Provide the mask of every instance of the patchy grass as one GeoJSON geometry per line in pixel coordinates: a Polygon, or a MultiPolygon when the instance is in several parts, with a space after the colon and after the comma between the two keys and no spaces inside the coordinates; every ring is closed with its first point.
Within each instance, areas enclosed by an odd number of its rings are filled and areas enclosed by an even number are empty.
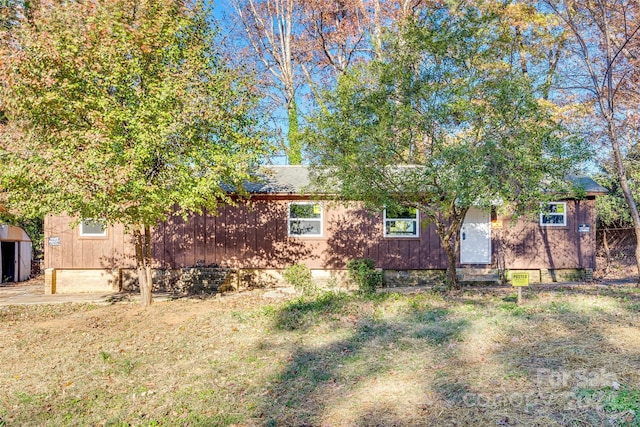
{"type": "Polygon", "coordinates": [[[638,324],[640,294],[635,288],[583,286],[526,289],[524,306],[516,305],[512,289],[469,289],[458,293],[384,294],[368,297],[338,293],[276,301],[265,299],[259,291],[202,300],[181,300],[158,303],[147,309],[126,303],[107,306],[65,305],[0,308],[0,389],[0,427],[12,425],[194,425],[220,426],[243,425],[352,426],[427,425],[534,425],[557,426],[640,425],[640,328],[638,324]]]}
{"type": "Polygon", "coordinates": [[[640,417],[637,415],[640,407],[640,389],[626,387],[620,388],[616,383],[616,387],[606,387],[599,389],[580,389],[577,394],[579,398],[591,405],[600,405],[610,416],[610,423],[619,425],[636,427],[640,425],[640,417]]]}

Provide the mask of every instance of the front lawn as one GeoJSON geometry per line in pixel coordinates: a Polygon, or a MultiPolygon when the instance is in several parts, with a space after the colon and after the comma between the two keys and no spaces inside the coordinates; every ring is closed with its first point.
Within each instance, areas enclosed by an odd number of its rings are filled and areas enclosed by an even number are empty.
{"type": "Polygon", "coordinates": [[[157,303],[148,309],[121,303],[108,306],[60,305],[0,308],[0,426],[27,425],[265,425],[269,426],[516,425],[564,426],[640,425],[640,361],[640,290],[630,287],[581,286],[527,289],[523,306],[516,305],[512,289],[467,290],[453,294],[427,293],[411,295],[379,294],[371,298],[337,293],[275,301],[256,291],[205,299],[186,299],[157,303]]]}

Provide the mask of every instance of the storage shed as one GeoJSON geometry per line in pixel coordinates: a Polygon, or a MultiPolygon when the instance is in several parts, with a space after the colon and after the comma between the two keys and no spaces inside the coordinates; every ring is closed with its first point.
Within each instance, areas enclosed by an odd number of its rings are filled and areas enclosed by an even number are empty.
{"type": "Polygon", "coordinates": [[[26,232],[21,227],[6,225],[0,225],[0,279],[1,283],[25,281],[29,279],[31,275],[32,247],[32,241],[26,232]]]}

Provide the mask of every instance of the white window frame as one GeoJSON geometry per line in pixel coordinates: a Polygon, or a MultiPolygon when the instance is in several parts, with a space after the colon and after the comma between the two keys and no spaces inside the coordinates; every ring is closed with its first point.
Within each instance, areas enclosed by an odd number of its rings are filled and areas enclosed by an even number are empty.
{"type": "MultiPolygon", "coordinates": [[[[541,209],[539,222],[540,226],[545,227],[563,227],[567,226],[567,202],[548,202],[541,204],[541,209]],[[544,220],[545,216],[549,215],[549,213],[544,211],[547,205],[563,205],[563,214],[562,212],[563,219],[563,223],[545,223],[544,220]]],[[[552,213],[552,215],[561,215],[556,213],[552,213]]]]}
{"type": "Polygon", "coordinates": [[[406,218],[387,218],[387,209],[385,208],[383,212],[383,236],[386,238],[420,238],[420,211],[416,208],[416,215],[414,219],[406,218]],[[397,234],[387,234],[387,221],[415,221],[415,234],[403,234],[405,235],[397,234]]]}
{"type": "Polygon", "coordinates": [[[107,227],[105,221],[100,219],[87,218],[81,220],[79,224],[79,236],[84,237],[107,237],[107,227]],[[103,231],[100,233],[92,233],[84,231],[84,227],[85,223],[90,223],[88,222],[97,223],[103,223],[103,231]]]}
{"type": "Polygon", "coordinates": [[[305,238],[310,238],[322,237],[323,235],[324,205],[320,202],[304,201],[298,202],[288,202],[287,223],[288,237],[305,238]],[[320,206],[320,218],[291,218],[291,205],[316,205],[320,206]],[[291,229],[291,225],[293,221],[310,221],[319,222],[319,226],[320,234],[292,234],[291,229]]]}

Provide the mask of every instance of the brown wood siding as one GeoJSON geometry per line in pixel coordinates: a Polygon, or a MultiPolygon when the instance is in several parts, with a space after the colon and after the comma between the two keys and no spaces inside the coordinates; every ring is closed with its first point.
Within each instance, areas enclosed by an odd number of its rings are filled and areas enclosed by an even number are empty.
{"type": "Polygon", "coordinates": [[[207,214],[193,216],[186,224],[176,217],[156,229],[155,242],[173,242],[166,251],[153,250],[159,266],[178,267],[199,264],[215,264],[235,267],[258,268],[282,268],[297,262],[302,262],[313,268],[343,268],[348,260],[357,257],[372,257],[380,267],[400,269],[417,268],[445,268],[440,263],[441,253],[431,257],[429,251],[431,246],[440,247],[438,242],[429,242],[429,235],[435,235],[434,230],[421,230],[422,238],[382,238],[382,217],[360,209],[348,208],[324,204],[323,237],[289,237],[287,220],[288,200],[277,200],[261,199],[237,206],[224,206],[219,209],[216,216],[207,214]],[[198,248],[198,241],[202,242],[203,249],[198,248]],[[204,249],[204,257],[197,256],[204,249]],[[196,245],[190,244],[195,239],[196,245]]]}
{"type": "Polygon", "coordinates": [[[528,218],[518,220],[514,223],[508,218],[502,218],[504,228],[492,230],[494,263],[502,260],[506,266],[511,269],[544,268],[558,269],[567,268],[596,268],[595,261],[595,198],[591,197],[584,200],[567,200],[567,226],[540,226],[537,219],[532,220],[528,218]],[[588,224],[591,229],[588,233],[579,233],[579,224],[588,224]]]}
{"type": "Polygon", "coordinates": [[[80,237],[78,228],[71,228],[72,218],[65,216],[46,216],[44,222],[45,268],[52,268],[67,269],[82,268],[86,269],[105,268],[109,269],[119,266],[130,268],[135,266],[135,251],[131,237],[125,234],[123,225],[115,225],[107,228],[107,236],[98,238],[80,237]],[[60,239],[60,246],[52,246],[48,244],[51,237],[60,239]]]}
{"type": "MultiPolygon", "coordinates": [[[[158,267],[173,268],[197,265],[217,265],[247,268],[283,268],[299,261],[312,268],[344,268],[347,261],[354,258],[367,257],[374,259],[378,267],[389,269],[443,269],[447,267],[447,259],[433,225],[420,227],[420,238],[383,238],[382,214],[373,214],[362,209],[323,202],[323,237],[288,237],[288,202],[302,198],[258,197],[235,206],[221,206],[215,215],[205,212],[201,215],[194,215],[186,222],[180,217],[174,217],[154,228],[153,243],[154,266],[158,267]]],[[[521,219],[512,224],[509,218],[502,218],[503,228],[492,230],[493,266],[504,265],[510,269],[541,268],[595,268],[595,200],[567,201],[567,227],[541,227],[537,220],[521,219]],[[590,233],[578,233],[578,224],[590,224],[590,233]]],[[[124,235],[123,226],[108,227],[107,238],[79,238],[78,230],[69,228],[70,217],[50,216],[45,219],[45,238],[61,237],[61,246],[48,246],[45,239],[45,266],[57,268],[94,268],[133,267],[135,254],[131,238],[124,235]]]]}

